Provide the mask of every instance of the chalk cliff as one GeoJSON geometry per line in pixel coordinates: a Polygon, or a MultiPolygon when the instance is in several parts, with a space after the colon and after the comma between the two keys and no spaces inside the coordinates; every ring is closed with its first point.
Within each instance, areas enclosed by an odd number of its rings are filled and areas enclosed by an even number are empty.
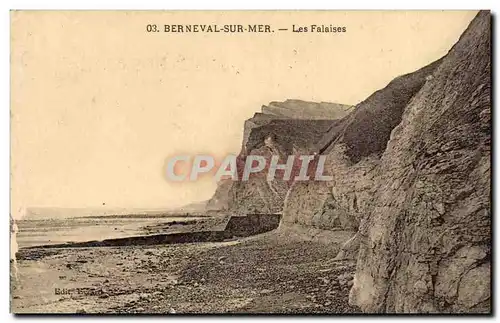
{"type": "MultiPolygon", "coordinates": [[[[286,156],[315,152],[316,144],[337,120],[348,114],[352,110],[352,106],[332,103],[316,103],[297,100],[287,100],[283,102],[272,102],[268,105],[263,105],[261,113],[257,113],[250,119],[245,122],[244,129],[244,136],[241,151],[237,160],[243,160],[249,155],[260,155],[264,156],[279,155],[282,159],[279,163],[286,163],[286,156]]],[[[220,182],[214,195],[207,204],[207,209],[213,211],[230,211],[237,214],[254,213],[278,213],[282,212],[285,195],[289,188],[289,184],[276,180],[269,183],[264,176],[256,176],[245,182],[226,180],[220,182]]]]}

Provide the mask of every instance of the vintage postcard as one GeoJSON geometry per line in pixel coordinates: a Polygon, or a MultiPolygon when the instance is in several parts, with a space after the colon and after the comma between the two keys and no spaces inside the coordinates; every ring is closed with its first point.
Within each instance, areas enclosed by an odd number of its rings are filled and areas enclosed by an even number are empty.
{"type": "Polygon", "coordinates": [[[387,314],[392,313],[437,314],[491,313],[491,14],[487,11],[46,11],[12,10],[11,15],[11,116],[10,308],[12,313],[147,314],[387,314]]]}

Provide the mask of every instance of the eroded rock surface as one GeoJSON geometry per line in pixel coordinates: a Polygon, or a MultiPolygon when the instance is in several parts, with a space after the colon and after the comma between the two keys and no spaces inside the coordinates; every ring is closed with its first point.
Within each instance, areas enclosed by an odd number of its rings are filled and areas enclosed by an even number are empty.
{"type": "Polygon", "coordinates": [[[420,91],[406,107],[401,123],[393,131],[386,150],[382,157],[372,212],[363,220],[360,228],[361,244],[354,285],[350,294],[350,301],[366,312],[489,312],[490,249],[491,243],[490,220],[490,108],[490,14],[482,11],[475,19],[420,91]]]}

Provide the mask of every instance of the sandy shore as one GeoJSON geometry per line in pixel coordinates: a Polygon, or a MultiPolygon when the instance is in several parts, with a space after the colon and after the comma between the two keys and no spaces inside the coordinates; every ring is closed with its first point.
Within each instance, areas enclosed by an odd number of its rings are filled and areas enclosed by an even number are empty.
{"type": "Polygon", "coordinates": [[[17,256],[17,262],[11,264],[12,298],[11,308],[14,313],[334,313],[351,313],[357,310],[348,305],[348,293],[354,271],[355,263],[348,261],[334,261],[333,259],[339,248],[339,243],[323,243],[282,238],[274,231],[254,237],[216,243],[198,243],[152,246],[136,246],[21,250],[17,256]]]}

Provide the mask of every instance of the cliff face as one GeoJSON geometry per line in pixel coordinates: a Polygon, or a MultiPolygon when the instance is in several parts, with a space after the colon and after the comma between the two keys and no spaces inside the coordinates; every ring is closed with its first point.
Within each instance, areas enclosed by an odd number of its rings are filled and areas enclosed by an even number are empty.
{"type": "Polygon", "coordinates": [[[311,109],[328,105],[304,103],[300,109],[297,101],[271,104],[247,122],[241,156],[252,154],[271,154],[316,153],[327,155],[326,171],[334,180],[326,182],[268,182],[259,178],[246,182],[223,182],[212,200],[224,200],[224,208],[242,213],[283,212],[280,230],[299,227],[307,234],[316,230],[336,231],[347,240],[339,254],[331,256],[340,259],[352,259],[358,263],[349,302],[366,312],[488,312],[490,308],[491,215],[490,176],[491,141],[490,12],[480,12],[454,46],[445,57],[417,71],[397,78],[350,110],[337,105],[328,121],[323,113],[311,113],[311,109]]]}
{"type": "MultiPolygon", "coordinates": [[[[329,175],[333,176],[333,181],[327,183],[307,182],[295,183],[286,201],[284,223],[289,223],[310,226],[320,229],[339,230],[357,230],[362,216],[371,210],[373,196],[375,191],[374,182],[378,173],[379,158],[385,149],[392,129],[401,122],[404,109],[413,96],[419,91],[441,61],[440,60],[415,72],[398,77],[392,81],[383,89],[377,91],[359,104],[345,117],[332,123],[328,130],[315,145],[313,150],[318,153],[327,156],[329,175]]],[[[356,255],[351,252],[351,258],[356,255]]]]}
{"type": "Polygon", "coordinates": [[[376,167],[379,161],[375,158],[367,158],[354,166],[349,160],[345,153],[345,146],[339,144],[327,157],[327,174],[333,177],[333,181],[325,182],[307,181],[294,183],[286,198],[284,209],[283,225],[294,224],[326,230],[345,230],[354,231],[358,229],[361,217],[369,210],[373,193],[372,189],[376,167]]]}
{"type": "MultiPolygon", "coordinates": [[[[332,123],[328,130],[315,145],[313,150],[318,153],[327,156],[327,164],[328,174],[334,178],[331,182],[297,182],[289,193],[286,202],[283,220],[284,224],[298,224],[319,229],[338,230],[357,230],[362,217],[370,212],[375,192],[375,183],[379,170],[378,166],[381,155],[385,149],[391,132],[401,121],[404,109],[411,99],[424,85],[441,61],[441,59],[415,72],[398,77],[392,81],[384,88],[376,92],[360,103],[345,117],[332,123]]],[[[356,253],[350,253],[350,257],[355,257],[356,253]]]]}
{"type": "Polygon", "coordinates": [[[405,109],[401,123],[394,129],[381,160],[372,211],[362,220],[359,233],[362,238],[354,284],[350,297],[351,302],[370,312],[455,312],[488,311],[490,295],[490,141],[491,137],[490,118],[490,14],[482,11],[473,21],[469,27],[422,88],[413,98],[405,109]]]}
{"type": "MultiPolygon", "coordinates": [[[[243,162],[247,155],[259,155],[267,157],[274,155],[280,156],[281,163],[285,163],[287,156],[298,154],[308,154],[315,151],[317,143],[338,119],[346,115],[352,110],[351,106],[332,103],[316,103],[297,100],[288,100],[284,102],[272,102],[268,105],[262,107],[262,113],[257,113],[250,119],[245,122],[242,148],[238,158],[243,162]]],[[[220,182],[214,195],[207,204],[207,209],[213,211],[227,211],[238,214],[253,213],[282,213],[284,200],[290,185],[280,180],[267,181],[265,176],[256,176],[245,182],[226,180],[220,182]]]]}

